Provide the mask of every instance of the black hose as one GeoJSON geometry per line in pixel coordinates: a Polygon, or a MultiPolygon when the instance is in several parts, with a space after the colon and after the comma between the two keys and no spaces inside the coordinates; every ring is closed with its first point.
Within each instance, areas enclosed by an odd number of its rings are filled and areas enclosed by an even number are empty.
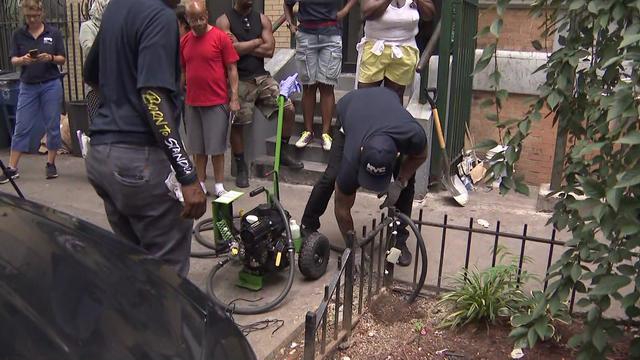
{"type": "MultiPolygon", "coordinates": [[[[411,218],[401,212],[396,210],[395,214],[399,219],[410,227],[416,237],[422,261],[422,268],[419,279],[415,288],[407,300],[409,303],[413,303],[420,294],[421,289],[424,285],[426,278],[428,266],[428,261],[426,247],[421,233],[411,218]]],[[[381,223],[366,236],[365,240],[358,244],[361,249],[368,244],[374,239],[376,234],[383,230],[393,221],[394,217],[386,217],[381,223]]],[[[343,252],[345,249],[331,244],[331,249],[335,251],[343,252]]]]}
{"type": "Polygon", "coordinates": [[[196,224],[193,231],[193,235],[197,242],[204,247],[211,250],[209,251],[192,251],[190,255],[193,258],[207,259],[216,258],[229,252],[226,249],[221,251],[215,244],[210,242],[203,237],[201,233],[205,231],[212,231],[214,228],[213,222],[213,218],[209,218],[202,220],[196,224]]]}
{"type": "Polygon", "coordinates": [[[420,277],[412,294],[407,298],[408,303],[413,303],[420,294],[420,292],[425,282],[427,273],[428,261],[426,247],[421,233],[415,224],[408,216],[401,212],[397,211],[396,214],[401,220],[410,226],[416,237],[416,240],[418,244],[422,259],[422,268],[421,272],[420,277]]]}
{"type": "MultiPolygon", "coordinates": [[[[258,306],[248,306],[242,307],[234,304],[231,309],[234,314],[247,315],[253,315],[267,312],[278,306],[288,294],[292,286],[295,272],[295,263],[294,246],[290,227],[286,214],[279,201],[273,196],[272,201],[282,218],[285,224],[285,229],[287,240],[287,253],[289,260],[289,274],[286,285],[282,292],[272,301],[264,305],[258,306]]],[[[229,308],[229,304],[226,304],[216,297],[213,288],[213,280],[216,274],[229,260],[229,257],[215,266],[208,275],[207,284],[207,292],[215,303],[225,308],[229,308]]]]}

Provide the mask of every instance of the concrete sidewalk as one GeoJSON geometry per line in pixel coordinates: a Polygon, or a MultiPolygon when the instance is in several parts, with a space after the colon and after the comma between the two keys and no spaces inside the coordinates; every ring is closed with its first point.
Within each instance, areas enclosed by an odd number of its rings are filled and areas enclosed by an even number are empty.
{"type": "MultiPolygon", "coordinates": [[[[57,161],[60,178],[46,181],[44,176],[46,157],[36,155],[25,155],[21,161],[19,185],[27,198],[73,215],[110,230],[101,201],[87,181],[83,159],[70,156],[60,156],[57,161]]],[[[457,207],[445,197],[438,195],[429,195],[425,201],[413,204],[424,209],[425,221],[442,222],[444,214],[449,214],[448,223],[468,226],[470,217],[486,219],[495,228],[496,221],[501,220],[501,231],[521,233],[524,222],[528,223],[528,236],[550,237],[551,229],[546,225],[549,215],[535,213],[536,191],[532,189],[530,198],[518,195],[500,196],[496,190],[488,192],[480,190],[471,194],[470,204],[464,208],[457,207]]],[[[270,313],[253,316],[234,316],[235,320],[242,325],[269,318],[284,320],[284,326],[273,334],[274,327],[252,333],[247,337],[261,360],[298,333],[307,311],[315,309],[321,301],[323,289],[336,269],[336,254],[333,254],[327,275],[316,282],[305,282],[297,269],[295,282],[289,295],[280,307],[270,313]]],[[[241,290],[232,283],[236,277],[236,270],[226,268],[217,278],[216,293],[226,302],[236,298],[259,299],[271,299],[279,293],[285,281],[277,281],[258,293],[241,290]]],[[[448,277],[463,267],[467,238],[467,233],[448,231],[445,252],[449,254],[442,273],[448,277]]],[[[311,187],[281,184],[282,204],[298,222],[302,215],[311,187]]],[[[379,218],[379,201],[373,194],[359,194],[353,211],[356,233],[360,234],[362,225],[370,226],[372,217],[379,218]]],[[[440,230],[424,228],[422,233],[427,243],[429,259],[428,283],[435,284],[440,250],[440,230]]],[[[471,252],[471,265],[485,266],[491,262],[489,251],[493,243],[493,236],[474,236],[471,252]]],[[[205,291],[207,275],[217,260],[192,259],[189,279],[205,291]]],[[[335,245],[342,242],[333,214],[332,201],[324,217],[321,230],[335,245]]],[[[537,272],[546,265],[548,247],[528,245],[527,255],[536,259],[528,268],[537,272]]],[[[235,210],[243,209],[247,211],[264,201],[264,197],[251,198],[247,195],[238,200],[235,210]]],[[[521,242],[504,240],[504,244],[517,255],[521,242]]],[[[411,279],[412,267],[396,271],[402,279],[411,279]]],[[[270,182],[252,180],[250,190],[261,185],[269,187],[270,182]]],[[[14,193],[11,184],[0,186],[0,191],[14,193]]],[[[226,188],[233,189],[233,179],[227,174],[226,188]]],[[[2,150],[0,156],[4,161],[8,160],[8,150],[2,150]]],[[[200,246],[194,241],[194,250],[201,250],[200,246]]],[[[204,218],[212,216],[209,208],[204,218]]],[[[278,274],[277,277],[285,278],[287,274],[278,274]]],[[[414,219],[419,214],[414,207],[414,219]]],[[[561,255],[559,248],[554,257],[561,255]]],[[[416,247],[413,240],[410,248],[416,247]]]]}

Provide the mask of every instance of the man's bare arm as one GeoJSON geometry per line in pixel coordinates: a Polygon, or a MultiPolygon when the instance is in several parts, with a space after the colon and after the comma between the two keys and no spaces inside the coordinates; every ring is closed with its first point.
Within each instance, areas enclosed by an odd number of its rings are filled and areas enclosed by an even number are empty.
{"type": "Polygon", "coordinates": [[[416,2],[418,10],[420,14],[421,19],[428,21],[429,20],[433,19],[436,13],[436,9],[434,4],[433,4],[432,0],[413,0],[416,2]]]}
{"type": "Polygon", "coordinates": [[[421,165],[426,161],[428,153],[427,146],[420,154],[416,155],[407,155],[400,167],[398,178],[395,180],[399,180],[406,184],[406,183],[421,165]]]}
{"type": "Polygon", "coordinates": [[[338,185],[336,183],[335,190],[335,214],[338,225],[342,235],[345,240],[349,231],[354,231],[354,227],[353,220],[351,214],[351,210],[355,202],[356,197],[356,193],[349,195],[344,193],[340,190],[338,185]]]}
{"type": "Polygon", "coordinates": [[[339,21],[346,17],[350,11],[355,5],[358,1],[359,0],[349,0],[345,5],[337,14],[337,20],[339,21]]]}
{"type": "Polygon", "coordinates": [[[293,5],[289,5],[285,2],[283,2],[283,6],[285,18],[289,24],[289,28],[292,34],[295,34],[297,31],[297,23],[294,14],[293,5]]]}
{"type": "Polygon", "coordinates": [[[363,17],[367,20],[374,20],[378,18],[383,15],[385,11],[390,4],[392,0],[362,0],[362,6],[361,10],[363,17]]]}
{"type": "MultiPolygon", "coordinates": [[[[239,56],[249,54],[252,52],[264,42],[261,38],[258,38],[253,40],[241,42],[237,41],[232,41],[235,49],[239,56]]],[[[231,32],[230,23],[225,13],[216,19],[216,27],[217,27],[229,35],[231,32]]]]}
{"type": "Polygon", "coordinates": [[[272,58],[275,50],[275,39],[273,35],[272,27],[272,23],[266,15],[261,14],[261,19],[262,31],[261,36],[262,44],[260,45],[251,52],[252,55],[259,57],[266,58],[272,58]]]}

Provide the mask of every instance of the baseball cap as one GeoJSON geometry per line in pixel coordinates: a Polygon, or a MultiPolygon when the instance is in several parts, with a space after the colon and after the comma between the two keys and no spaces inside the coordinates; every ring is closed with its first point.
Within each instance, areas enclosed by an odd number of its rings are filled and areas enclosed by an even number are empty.
{"type": "Polygon", "coordinates": [[[394,164],[397,156],[397,148],[395,143],[391,137],[387,135],[374,135],[366,141],[361,151],[360,160],[360,165],[358,173],[358,181],[361,186],[367,189],[378,193],[386,190],[390,182],[393,171],[394,164]]]}

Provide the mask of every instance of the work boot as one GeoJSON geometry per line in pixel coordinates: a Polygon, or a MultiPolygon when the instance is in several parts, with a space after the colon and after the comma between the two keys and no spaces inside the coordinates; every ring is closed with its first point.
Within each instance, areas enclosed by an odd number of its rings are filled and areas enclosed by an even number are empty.
{"type": "Polygon", "coordinates": [[[246,165],[244,161],[237,161],[236,163],[237,167],[236,178],[235,183],[237,187],[242,188],[247,188],[251,185],[249,185],[248,174],[248,170],[246,165]]]}
{"type": "Polygon", "coordinates": [[[280,164],[294,170],[299,170],[304,168],[304,166],[303,162],[297,160],[290,155],[288,149],[287,151],[284,147],[281,149],[280,160],[280,164]]]}
{"type": "Polygon", "coordinates": [[[410,265],[412,260],[412,255],[405,242],[404,244],[400,245],[396,245],[396,249],[397,247],[401,252],[401,254],[398,260],[397,264],[401,266],[405,267],[410,265]]]}

